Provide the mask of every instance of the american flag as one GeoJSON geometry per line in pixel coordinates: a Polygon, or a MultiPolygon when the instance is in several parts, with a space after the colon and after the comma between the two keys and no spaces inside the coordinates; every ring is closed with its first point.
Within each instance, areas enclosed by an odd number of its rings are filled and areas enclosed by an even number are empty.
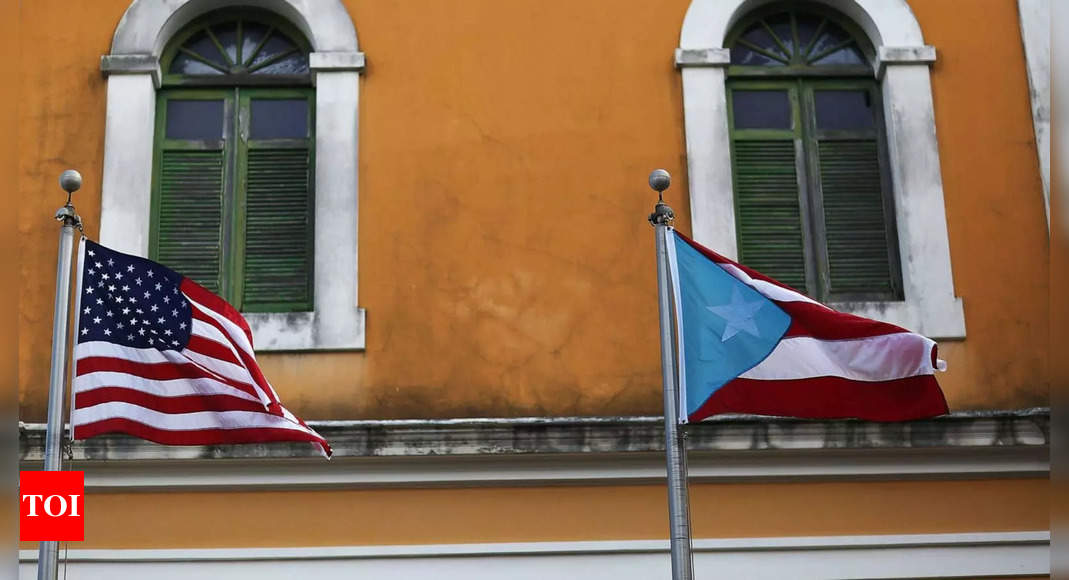
{"type": "Polygon", "coordinates": [[[249,325],[235,308],[197,283],[156,262],[115,251],[84,239],[80,251],[72,420],[75,440],[107,433],[123,433],[167,445],[200,445],[286,441],[314,442],[328,458],[332,452],[326,440],[282,406],[278,396],[257,365],[249,325]]]}

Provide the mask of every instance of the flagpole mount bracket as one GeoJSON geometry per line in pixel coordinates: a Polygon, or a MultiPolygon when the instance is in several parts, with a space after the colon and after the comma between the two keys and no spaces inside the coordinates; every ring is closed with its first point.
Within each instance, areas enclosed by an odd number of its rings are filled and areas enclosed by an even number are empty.
{"type": "Polygon", "coordinates": [[[649,186],[658,193],[658,201],[653,212],[648,219],[651,225],[670,225],[674,220],[674,211],[663,201],[663,191],[669,187],[671,180],[670,174],[665,169],[656,169],[650,173],[648,180],[649,186]]]}

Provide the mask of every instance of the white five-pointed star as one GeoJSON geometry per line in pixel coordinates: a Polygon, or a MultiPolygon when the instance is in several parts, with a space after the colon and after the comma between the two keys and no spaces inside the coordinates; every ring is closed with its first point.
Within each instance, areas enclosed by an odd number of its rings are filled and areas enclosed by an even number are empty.
{"type": "Polygon", "coordinates": [[[723,319],[727,322],[721,340],[725,342],[740,332],[743,331],[755,337],[761,337],[754,318],[755,313],[764,306],[765,302],[760,300],[748,302],[742,296],[737,286],[733,287],[730,303],[722,305],[705,307],[710,311],[723,319]]]}

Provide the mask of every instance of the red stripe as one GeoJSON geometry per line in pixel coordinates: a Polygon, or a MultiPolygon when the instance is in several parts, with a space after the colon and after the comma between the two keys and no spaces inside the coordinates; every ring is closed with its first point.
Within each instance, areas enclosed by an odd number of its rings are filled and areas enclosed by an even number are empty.
{"type": "Polygon", "coordinates": [[[768,282],[785,289],[804,295],[805,294],[789,286],[748,267],[731,260],[699,244],[693,240],[679,232],[675,231],[682,240],[709,259],[717,263],[734,265],[746,273],[752,278],[768,282]]]}
{"type": "Polygon", "coordinates": [[[850,314],[828,309],[820,305],[806,302],[789,302],[773,301],[791,317],[791,323],[783,338],[805,336],[827,340],[837,340],[869,337],[908,332],[904,329],[894,325],[850,314]]]}
{"type": "Polygon", "coordinates": [[[296,441],[304,441],[319,444],[329,457],[333,452],[326,440],[309,433],[286,429],[268,428],[210,429],[176,431],[159,429],[126,418],[113,418],[74,427],[74,439],[84,439],[108,433],[122,433],[138,437],[164,445],[207,445],[296,441]]]}
{"type": "MultiPolygon", "coordinates": [[[[784,337],[806,336],[828,340],[836,340],[877,336],[908,331],[898,326],[834,310],[822,305],[801,301],[786,301],[772,300],[793,319],[784,337]]],[[[679,233],[681,239],[709,259],[720,264],[730,264],[738,268],[756,280],[762,280],[803,296],[804,293],[752,269],[728,259],[701,245],[684,235],[679,233]]]]}
{"type": "Polygon", "coordinates": [[[688,419],[693,422],[721,413],[738,413],[820,419],[856,418],[873,421],[902,421],[926,418],[948,413],[947,403],[933,375],[922,375],[907,378],[878,382],[862,382],[836,377],[822,377],[792,380],[759,380],[738,378],[721,387],[688,419]]]}
{"type": "Polygon", "coordinates": [[[215,340],[195,334],[191,336],[186,348],[194,352],[213,358],[240,366],[245,367],[231,349],[215,340]]]}
{"type": "Polygon", "coordinates": [[[125,373],[151,380],[200,379],[212,379],[230,386],[259,398],[257,390],[251,385],[212,373],[193,363],[168,362],[154,363],[142,363],[114,357],[87,357],[77,361],[77,376],[82,376],[94,372],[116,372],[125,373]]]}
{"type": "Polygon", "coordinates": [[[163,413],[178,414],[210,411],[214,412],[237,411],[264,412],[264,406],[258,402],[227,395],[188,395],[173,397],[164,397],[125,387],[115,386],[95,388],[87,391],[75,393],[75,406],[79,409],[110,402],[123,402],[133,404],[163,413]]]}
{"type": "MultiPolygon", "coordinates": [[[[281,416],[280,404],[268,382],[259,368],[253,355],[247,352],[238,345],[234,344],[235,350],[243,362],[239,363],[246,369],[271,403],[268,408],[274,414],[281,416]]],[[[196,305],[192,305],[192,316],[196,319],[211,325],[229,338],[229,334],[223,324],[200,309],[196,305]]]]}
{"type": "Polygon", "coordinates": [[[244,318],[231,305],[221,298],[188,278],[184,278],[180,286],[181,291],[198,303],[225,317],[239,327],[247,337],[249,344],[253,346],[253,340],[251,330],[244,318]]]}

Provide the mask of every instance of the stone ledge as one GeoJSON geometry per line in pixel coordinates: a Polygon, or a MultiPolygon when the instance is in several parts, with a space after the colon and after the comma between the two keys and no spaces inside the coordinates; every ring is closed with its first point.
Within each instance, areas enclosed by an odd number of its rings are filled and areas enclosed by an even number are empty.
{"type": "MultiPolygon", "coordinates": [[[[569,417],[555,418],[330,421],[308,423],[331,442],[336,457],[412,457],[447,456],[466,457],[553,454],[624,454],[664,451],[662,417],[569,417]]],[[[689,452],[746,451],[887,450],[927,449],[1030,448],[1050,446],[1049,408],[1012,411],[960,412],[933,419],[902,423],[880,423],[852,420],[806,420],[736,415],[719,417],[687,427],[689,452]]],[[[218,459],[252,459],[314,457],[318,455],[311,445],[282,443],[209,446],[164,446],[122,435],[107,435],[73,443],[71,454],[76,462],[218,459]]],[[[26,463],[43,460],[45,425],[20,423],[19,458],[26,463]]]]}

